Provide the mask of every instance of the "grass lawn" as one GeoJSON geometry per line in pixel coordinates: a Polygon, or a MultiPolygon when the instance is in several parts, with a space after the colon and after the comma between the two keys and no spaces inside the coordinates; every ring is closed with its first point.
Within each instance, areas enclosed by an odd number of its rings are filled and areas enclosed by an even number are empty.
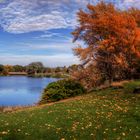
{"type": "Polygon", "coordinates": [[[132,90],[135,86],[140,85],[140,81],[137,81],[126,84],[125,85],[124,89],[115,89],[111,88],[96,92],[93,92],[89,94],[85,95],[78,99],[61,103],[56,103],[50,106],[46,105],[31,108],[23,110],[10,113],[0,113],[0,140],[75,140],[135,140],[140,140],[140,94],[138,95],[131,94],[132,90]]]}

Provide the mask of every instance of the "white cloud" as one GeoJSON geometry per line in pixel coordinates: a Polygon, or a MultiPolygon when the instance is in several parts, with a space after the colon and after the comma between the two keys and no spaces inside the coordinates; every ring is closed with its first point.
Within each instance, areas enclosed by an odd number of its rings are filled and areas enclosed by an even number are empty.
{"type": "MultiPolygon", "coordinates": [[[[133,6],[133,7],[140,8],[140,0],[124,0],[123,3],[123,7],[125,8],[129,8],[133,6]]],[[[120,6],[121,6],[121,5],[120,4],[120,6]]]]}
{"type": "Polygon", "coordinates": [[[52,29],[65,28],[69,28],[73,27],[76,23],[75,18],[75,12],[80,5],[85,3],[85,0],[81,1],[82,2],[71,0],[60,0],[62,1],[54,0],[13,0],[13,1],[6,5],[4,6],[6,7],[1,8],[0,13],[0,23],[4,30],[8,32],[15,33],[23,33],[33,31],[42,31],[52,29]]]}
{"type": "Polygon", "coordinates": [[[68,66],[72,64],[79,64],[80,62],[77,57],[76,57],[71,54],[67,55],[65,54],[53,55],[49,56],[43,55],[38,56],[34,55],[14,55],[8,54],[4,54],[0,56],[1,64],[8,64],[15,65],[17,64],[26,65],[32,62],[39,61],[44,62],[42,63],[46,66],[54,67],[59,66],[68,66]]]}
{"type": "Polygon", "coordinates": [[[16,49],[20,51],[21,50],[25,51],[23,52],[29,51],[27,52],[38,51],[45,51],[47,55],[48,54],[58,54],[63,53],[68,54],[72,54],[72,48],[74,48],[75,44],[73,44],[68,42],[65,42],[61,43],[54,44],[54,43],[45,44],[41,44],[27,43],[19,43],[17,48],[16,49]]]}
{"type": "MultiPolygon", "coordinates": [[[[42,31],[51,29],[68,28],[72,28],[77,24],[76,21],[76,11],[80,8],[85,7],[87,3],[95,3],[100,0],[13,0],[6,4],[5,5],[5,6],[0,7],[0,24],[5,31],[13,33],[22,33],[34,31],[42,31]]],[[[112,2],[119,6],[120,7],[124,8],[128,8],[132,6],[139,8],[140,6],[140,0],[103,0],[105,1],[112,2]]]]}
{"type": "MultiPolygon", "coordinates": [[[[62,42],[62,39],[71,43],[72,42],[72,38],[68,36],[61,33],[48,31],[45,31],[44,34],[40,35],[41,36],[34,37],[34,39],[38,39],[43,40],[50,39],[54,37],[57,38],[57,42],[59,40],[60,41],[61,40],[62,42]]],[[[55,40],[56,40],[56,39],[55,38],[55,40]]]]}
{"type": "Polygon", "coordinates": [[[40,35],[38,38],[47,38],[56,37],[60,37],[62,35],[59,33],[52,32],[48,31],[45,31],[45,34],[40,35]]]}
{"type": "MultiPolygon", "coordinates": [[[[56,34],[56,37],[58,34],[58,38],[48,38],[48,36],[44,36],[47,34],[44,34],[43,38],[42,35],[38,37],[35,38],[35,40],[36,41],[26,42],[19,42],[15,44],[10,46],[10,48],[12,48],[16,49],[16,52],[21,52],[21,51],[25,53],[31,52],[30,53],[36,52],[34,53],[38,54],[38,52],[42,52],[44,54],[58,54],[63,53],[68,54],[72,54],[72,50],[76,45],[77,47],[77,43],[72,43],[72,38],[63,36],[63,35],[55,33],[54,32],[54,36],[56,34]],[[37,38],[37,41],[36,39],[37,38]]],[[[53,37],[53,33],[51,35],[50,33],[50,37],[52,35],[53,37]]]]}

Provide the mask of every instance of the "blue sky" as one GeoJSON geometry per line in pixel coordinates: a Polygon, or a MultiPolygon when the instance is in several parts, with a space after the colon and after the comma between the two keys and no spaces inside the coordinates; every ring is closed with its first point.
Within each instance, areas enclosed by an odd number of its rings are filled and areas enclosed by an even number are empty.
{"type": "MultiPolygon", "coordinates": [[[[17,64],[26,65],[31,62],[35,61],[39,61],[43,62],[47,66],[62,66],[66,65],[67,66],[75,63],[79,63],[78,58],[74,56],[71,49],[77,45],[72,43],[72,37],[71,33],[77,24],[76,17],[76,13],[79,8],[85,8],[86,4],[90,2],[91,3],[95,3],[99,0],[0,0],[0,64],[10,64],[14,65],[17,64]]],[[[132,6],[139,8],[140,6],[140,0],[106,0],[107,2],[111,2],[115,3],[117,7],[124,8],[128,8],[132,6]]]]}

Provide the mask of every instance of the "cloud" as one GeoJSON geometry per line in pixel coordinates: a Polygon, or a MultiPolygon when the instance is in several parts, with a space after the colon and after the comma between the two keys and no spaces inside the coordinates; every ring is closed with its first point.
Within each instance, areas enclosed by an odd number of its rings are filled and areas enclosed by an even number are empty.
{"type": "Polygon", "coordinates": [[[40,35],[38,38],[49,38],[56,37],[60,37],[62,35],[59,33],[52,32],[48,31],[45,31],[45,34],[40,35]]]}
{"type": "Polygon", "coordinates": [[[73,56],[72,54],[66,55],[67,54],[51,55],[52,56],[48,55],[49,56],[43,55],[38,56],[34,55],[14,55],[8,54],[4,54],[0,56],[1,64],[8,64],[15,65],[17,64],[26,65],[32,62],[39,61],[44,62],[42,63],[46,66],[52,67],[61,66],[68,66],[72,64],[79,64],[80,62],[77,57],[73,56]]]}
{"type": "Polygon", "coordinates": [[[75,44],[73,44],[69,42],[61,42],[57,43],[54,43],[42,44],[26,43],[20,43],[16,44],[18,45],[16,48],[18,52],[18,50],[20,51],[22,50],[27,53],[29,52],[33,52],[33,51],[37,52],[38,51],[42,51],[46,53],[44,54],[62,54],[60,53],[67,54],[72,54],[72,48],[74,48],[75,44]]]}
{"type": "Polygon", "coordinates": [[[13,33],[22,33],[34,31],[42,31],[51,29],[68,28],[72,28],[76,23],[75,18],[75,14],[74,14],[78,7],[79,7],[86,2],[84,0],[80,2],[77,0],[60,0],[62,1],[54,0],[14,0],[1,8],[0,13],[0,24],[3,28],[5,31],[13,33]]]}
{"type": "MultiPolygon", "coordinates": [[[[127,8],[133,7],[132,6],[136,8],[140,8],[140,0],[124,0],[122,6],[122,7],[127,8]]],[[[120,6],[121,8],[121,5],[120,6]]]]}
{"type": "Polygon", "coordinates": [[[20,41],[10,45],[9,49],[16,49],[16,53],[26,53],[26,54],[30,53],[41,54],[39,53],[48,54],[58,54],[63,53],[68,54],[72,54],[72,49],[76,46],[78,42],[74,43],[72,41],[72,37],[67,37],[66,35],[59,33],[48,32],[50,33],[48,35],[46,31],[45,34],[42,34],[36,37],[35,38],[34,36],[32,41],[26,41],[20,42],[20,41]]]}
{"type": "Polygon", "coordinates": [[[33,38],[37,39],[44,40],[48,39],[57,38],[57,40],[61,40],[62,42],[62,38],[64,40],[65,38],[65,41],[70,41],[70,44],[72,42],[72,38],[65,34],[63,34],[59,32],[60,33],[56,32],[46,31],[44,33],[39,36],[33,38]]]}
{"type": "MultiPolygon", "coordinates": [[[[13,0],[9,1],[9,2],[1,7],[0,12],[0,26],[6,31],[12,33],[23,33],[35,31],[41,31],[53,29],[68,28],[72,28],[76,26],[77,25],[76,18],[76,13],[79,8],[81,8],[85,7],[88,2],[96,4],[95,3],[100,0],[13,0]]],[[[140,0],[105,0],[103,1],[110,2],[111,2],[117,5],[118,7],[123,8],[130,8],[128,7],[133,6],[139,8],[140,8],[140,0]]]]}

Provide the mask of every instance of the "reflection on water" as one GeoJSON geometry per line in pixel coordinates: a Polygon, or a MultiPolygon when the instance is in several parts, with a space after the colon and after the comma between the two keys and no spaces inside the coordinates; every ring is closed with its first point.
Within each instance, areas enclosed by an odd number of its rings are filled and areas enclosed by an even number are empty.
{"type": "Polygon", "coordinates": [[[10,76],[8,77],[0,77],[0,106],[9,106],[26,105],[32,105],[38,102],[39,98],[40,100],[41,93],[45,87],[47,85],[51,82],[58,80],[55,78],[34,78],[23,76],[10,76]]]}

